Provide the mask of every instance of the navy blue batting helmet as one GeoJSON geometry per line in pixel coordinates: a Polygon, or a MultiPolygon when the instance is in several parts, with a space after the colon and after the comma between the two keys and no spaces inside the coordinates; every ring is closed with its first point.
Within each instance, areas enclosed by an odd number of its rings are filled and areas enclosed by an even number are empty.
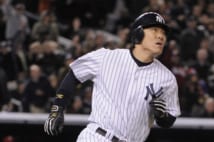
{"type": "Polygon", "coordinates": [[[144,35],[143,29],[150,27],[159,27],[163,28],[167,33],[169,30],[169,28],[166,24],[164,18],[159,14],[155,12],[147,12],[145,13],[144,13],[137,17],[134,22],[131,28],[131,39],[134,44],[136,44],[140,43],[144,35]]]}

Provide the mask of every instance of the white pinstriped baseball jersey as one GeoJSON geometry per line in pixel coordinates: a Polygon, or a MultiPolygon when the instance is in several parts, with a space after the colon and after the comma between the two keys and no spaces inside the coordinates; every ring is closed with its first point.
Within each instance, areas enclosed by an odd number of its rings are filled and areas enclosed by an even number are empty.
{"type": "Polygon", "coordinates": [[[96,123],[102,127],[103,129],[110,130],[117,136],[125,138],[130,142],[143,142],[147,137],[153,124],[154,120],[152,113],[151,114],[149,103],[153,95],[157,95],[166,101],[168,112],[174,116],[180,115],[180,110],[178,98],[178,89],[176,80],[173,74],[155,58],[151,64],[144,66],[138,66],[132,57],[129,49],[119,49],[111,50],[103,48],[89,53],[79,58],[72,63],[70,65],[77,79],[83,82],[87,80],[92,80],[94,83],[92,101],[92,111],[89,117],[89,120],[96,123]]]}

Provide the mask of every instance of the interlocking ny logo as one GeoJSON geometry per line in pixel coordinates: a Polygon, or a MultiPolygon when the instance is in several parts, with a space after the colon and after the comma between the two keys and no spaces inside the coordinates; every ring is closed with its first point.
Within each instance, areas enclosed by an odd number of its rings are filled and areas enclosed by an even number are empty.
{"type": "Polygon", "coordinates": [[[152,83],[147,86],[146,87],[147,91],[146,95],[144,99],[147,100],[149,96],[150,94],[152,98],[156,98],[160,97],[163,93],[163,87],[162,87],[157,91],[155,92],[154,90],[153,83],[152,83]]]}
{"type": "Polygon", "coordinates": [[[164,19],[160,16],[156,16],[156,21],[160,23],[164,23],[164,19]]]}

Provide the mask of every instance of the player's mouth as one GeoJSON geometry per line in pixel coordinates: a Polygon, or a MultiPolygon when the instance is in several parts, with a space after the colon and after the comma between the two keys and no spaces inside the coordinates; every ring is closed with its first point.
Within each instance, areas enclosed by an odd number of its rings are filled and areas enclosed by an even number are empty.
{"type": "Polygon", "coordinates": [[[162,47],[163,45],[163,43],[161,42],[156,42],[155,44],[162,47]]]}

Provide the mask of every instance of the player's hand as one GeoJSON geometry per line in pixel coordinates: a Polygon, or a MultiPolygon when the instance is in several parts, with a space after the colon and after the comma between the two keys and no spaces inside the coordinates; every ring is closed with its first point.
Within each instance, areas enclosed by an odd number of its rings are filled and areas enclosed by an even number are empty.
{"type": "Polygon", "coordinates": [[[161,118],[167,115],[166,106],[166,102],[164,100],[156,98],[153,98],[150,103],[150,105],[154,114],[155,118],[161,118]]]}
{"type": "Polygon", "coordinates": [[[55,105],[54,104],[51,108],[51,113],[50,113],[48,118],[45,122],[44,126],[44,130],[48,135],[52,135],[52,136],[60,134],[62,132],[64,123],[64,117],[63,108],[59,106],[55,105]]]}

